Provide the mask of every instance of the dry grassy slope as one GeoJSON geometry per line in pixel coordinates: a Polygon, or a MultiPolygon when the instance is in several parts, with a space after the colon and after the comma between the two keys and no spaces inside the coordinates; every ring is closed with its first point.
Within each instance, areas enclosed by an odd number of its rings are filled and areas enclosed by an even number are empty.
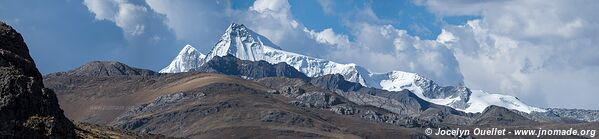
{"type": "Polygon", "coordinates": [[[247,85],[252,88],[264,90],[265,88],[254,82],[237,79],[225,75],[206,73],[199,74],[185,74],[154,76],[117,76],[91,77],[77,76],[50,76],[45,78],[49,87],[56,89],[60,104],[69,118],[78,121],[86,121],[94,123],[105,124],[111,121],[127,109],[142,104],[147,103],[159,96],[166,95],[200,87],[214,83],[235,83],[247,85]]]}
{"type": "Polygon", "coordinates": [[[330,111],[296,107],[288,103],[288,98],[268,93],[270,89],[256,82],[219,74],[203,73],[182,73],[154,76],[122,76],[100,77],[52,76],[46,76],[45,81],[48,87],[56,89],[60,104],[68,117],[74,120],[102,124],[115,124],[116,118],[124,114],[129,108],[151,102],[157,97],[176,93],[202,91],[206,96],[198,100],[181,103],[164,109],[157,109],[150,112],[146,112],[127,118],[134,119],[149,119],[140,127],[134,127],[134,131],[146,131],[170,136],[200,138],[208,137],[231,138],[266,138],[273,137],[286,138],[308,137],[321,138],[360,138],[364,137],[381,138],[406,138],[417,135],[421,135],[422,129],[414,129],[402,128],[392,125],[370,122],[358,118],[339,115],[330,111]],[[228,105],[215,112],[206,112],[223,104],[228,105]]]}

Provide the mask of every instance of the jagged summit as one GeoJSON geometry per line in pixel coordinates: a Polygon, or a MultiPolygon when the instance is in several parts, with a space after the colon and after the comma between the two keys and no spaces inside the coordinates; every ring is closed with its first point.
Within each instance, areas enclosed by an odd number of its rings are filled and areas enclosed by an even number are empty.
{"type": "Polygon", "coordinates": [[[265,49],[269,49],[280,50],[280,48],[265,37],[256,33],[253,31],[245,27],[245,25],[241,24],[232,23],[226,30],[225,32],[212,50],[208,55],[206,61],[208,61],[212,58],[216,56],[225,56],[229,54],[234,55],[240,59],[249,60],[255,61],[260,59],[261,54],[265,49]]]}
{"type": "Polygon", "coordinates": [[[471,98],[473,92],[465,86],[441,86],[433,81],[415,73],[399,71],[392,71],[385,73],[372,73],[367,69],[352,63],[344,64],[291,52],[285,51],[265,37],[253,31],[242,24],[232,23],[226,30],[214,47],[206,56],[200,55],[196,52],[192,53],[183,53],[190,49],[186,46],[182,51],[168,67],[160,71],[162,73],[169,73],[186,72],[198,67],[216,57],[222,57],[228,55],[234,56],[242,60],[257,61],[265,61],[272,64],[275,64],[283,62],[293,67],[304,74],[309,77],[318,77],[331,74],[338,74],[342,76],[348,81],[361,84],[362,86],[371,87],[392,91],[397,91],[408,90],[424,100],[437,104],[449,106],[462,111],[469,112],[482,112],[487,106],[496,105],[529,113],[532,111],[543,111],[543,109],[529,106],[516,99],[512,99],[512,96],[476,92],[473,98],[471,98]]]}
{"type": "Polygon", "coordinates": [[[250,41],[255,40],[260,43],[261,46],[266,46],[271,47],[277,49],[281,49],[281,48],[273,43],[267,38],[266,37],[259,34],[250,29],[249,29],[244,25],[243,24],[231,23],[227,29],[226,29],[224,34],[221,36],[221,40],[231,40],[232,37],[237,37],[246,38],[250,41]]]}

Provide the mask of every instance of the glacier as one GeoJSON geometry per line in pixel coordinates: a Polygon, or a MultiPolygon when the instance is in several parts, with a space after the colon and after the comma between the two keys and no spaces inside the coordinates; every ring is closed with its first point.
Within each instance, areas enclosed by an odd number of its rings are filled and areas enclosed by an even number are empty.
{"type": "Polygon", "coordinates": [[[528,113],[535,111],[544,112],[544,109],[539,108],[527,105],[515,97],[507,95],[489,93],[479,90],[471,90],[464,86],[441,86],[434,82],[418,74],[414,73],[399,71],[393,71],[385,73],[372,73],[367,69],[352,63],[344,64],[291,52],[285,51],[273,43],[267,38],[249,29],[242,24],[232,23],[226,30],[214,47],[207,55],[202,54],[190,45],[186,45],[183,49],[168,66],[159,71],[162,73],[171,73],[186,72],[201,66],[205,62],[210,60],[215,57],[220,56],[232,55],[243,60],[258,61],[262,60],[274,64],[283,62],[291,66],[310,77],[316,77],[331,74],[339,74],[349,81],[359,83],[364,86],[377,88],[390,91],[394,91],[409,90],[421,98],[432,103],[448,106],[461,111],[473,113],[481,112],[488,106],[495,105],[528,113]]]}

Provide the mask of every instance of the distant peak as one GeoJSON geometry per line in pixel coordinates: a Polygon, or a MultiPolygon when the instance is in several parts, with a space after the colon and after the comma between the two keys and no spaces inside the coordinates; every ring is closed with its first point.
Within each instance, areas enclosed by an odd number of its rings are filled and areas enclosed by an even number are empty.
{"type": "Polygon", "coordinates": [[[225,35],[233,33],[239,34],[243,34],[247,35],[254,34],[249,32],[253,32],[247,28],[244,24],[231,23],[227,29],[226,28],[225,35]]]}
{"type": "Polygon", "coordinates": [[[242,59],[247,60],[253,60],[267,49],[281,49],[267,38],[259,34],[248,28],[244,24],[231,23],[216,45],[213,48],[206,58],[206,62],[216,56],[224,56],[230,54],[242,59]]]}
{"type": "Polygon", "coordinates": [[[150,75],[155,75],[159,74],[155,72],[150,70],[143,69],[132,67],[120,62],[114,61],[93,61],[88,63],[87,63],[75,69],[65,72],[54,73],[54,75],[59,75],[82,76],[102,76],[135,75],[143,75],[141,76],[150,75]]]}
{"type": "Polygon", "coordinates": [[[186,72],[196,67],[197,67],[203,62],[206,55],[202,53],[192,46],[188,44],[179,52],[179,53],[168,66],[159,71],[159,72],[164,73],[169,73],[186,72]]]}
{"type": "Polygon", "coordinates": [[[85,64],[84,63],[84,67],[86,65],[92,66],[90,65],[125,65],[125,64],[115,61],[92,61],[90,62],[89,62],[85,64]]]}
{"type": "Polygon", "coordinates": [[[189,44],[188,44],[182,49],[186,50],[187,49],[191,49],[195,50],[195,48],[189,44]]]}
{"type": "Polygon", "coordinates": [[[249,29],[244,25],[243,24],[231,23],[229,27],[226,30],[224,35],[223,33],[223,37],[232,37],[236,36],[241,37],[256,37],[256,33],[249,29]]]}
{"type": "Polygon", "coordinates": [[[196,53],[200,53],[200,55],[204,55],[195,48],[189,44],[187,44],[179,53],[179,55],[183,55],[196,53]]]}

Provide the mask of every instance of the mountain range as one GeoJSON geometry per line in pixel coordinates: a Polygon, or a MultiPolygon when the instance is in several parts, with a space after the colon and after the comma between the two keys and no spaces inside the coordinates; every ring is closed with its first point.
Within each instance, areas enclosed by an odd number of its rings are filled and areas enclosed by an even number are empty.
{"type": "MultiPolygon", "coordinates": [[[[599,110],[562,109],[550,108],[542,109],[525,105],[514,97],[471,90],[464,86],[441,86],[432,81],[413,73],[394,71],[385,74],[371,73],[366,69],[354,64],[342,64],[284,51],[262,36],[238,24],[232,24],[212,51],[205,55],[188,45],[184,48],[170,65],[159,72],[141,68],[132,67],[118,61],[93,61],[68,71],[52,73],[42,76],[38,71],[20,34],[2,22],[0,29],[0,86],[2,90],[0,97],[0,138],[344,138],[456,138],[452,136],[431,136],[424,131],[428,128],[443,129],[504,128],[508,130],[519,129],[599,129],[599,110]]],[[[490,138],[527,138],[531,136],[484,136],[490,138]]],[[[559,138],[586,138],[590,136],[559,136],[559,138]]],[[[463,138],[475,138],[478,136],[464,136],[463,138]]]]}
{"type": "MultiPolygon", "coordinates": [[[[595,129],[599,127],[599,123],[572,118],[552,111],[527,113],[498,106],[490,106],[480,113],[466,113],[447,106],[435,104],[422,99],[408,90],[392,91],[363,86],[358,83],[347,81],[341,74],[332,74],[316,77],[309,77],[285,63],[271,64],[264,61],[242,60],[230,55],[215,57],[200,67],[188,72],[152,74],[138,74],[139,68],[130,67],[117,62],[103,61],[91,62],[73,70],[45,75],[44,80],[46,86],[55,90],[61,107],[65,110],[65,115],[72,120],[101,125],[105,125],[142,134],[160,134],[173,137],[194,138],[430,138],[423,132],[425,128],[445,129],[505,127],[509,129],[565,128],[595,129]],[[124,74],[87,74],[97,73],[98,69],[111,73],[126,73],[124,74]]],[[[585,138],[578,136],[565,136],[562,138],[585,138]]],[[[598,115],[586,113],[590,118],[598,115]]],[[[517,136],[501,136],[509,138],[517,136]]]]}
{"type": "Polygon", "coordinates": [[[253,31],[241,24],[232,23],[226,30],[219,40],[208,54],[203,54],[190,45],[186,45],[171,63],[160,71],[160,73],[174,73],[191,71],[200,67],[216,57],[231,55],[242,60],[257,61],[265,61],[272,64],[285,63],[303,73],[309,77],[317,77],[332,74],[339,74],[343,76],[345,80],[361,84],[363,86],[376,88],[391,91],[397,91],[408,90],[422,99],[435,104],[449,106],[457,110],[465,112],[478,113],[483,112],[486,107],[494,105],[529,113],[534,112],[545,112],[546,110],[538,107],[530,106],[515,97],[501,94],[494,94],[479,90],[471,90],[465,86],[460,85],[456,86],[442,86],[427,78],[415,73],[400,71],[392,71],[385,73],[372,73],[367,69],[352,63],[344,64],[285,51],[273,43],[267,38],[253,31]]]}

